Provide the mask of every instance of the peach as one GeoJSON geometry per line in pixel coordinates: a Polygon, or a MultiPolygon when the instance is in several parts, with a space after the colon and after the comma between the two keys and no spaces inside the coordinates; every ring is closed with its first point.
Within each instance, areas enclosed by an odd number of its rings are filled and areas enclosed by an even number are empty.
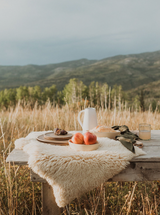
{"type": "Polygon", "coordinates": [[[97,136],[94,134],[90,132],[86,132],[84,135],[84,144],[88,145],[93,144],[95,144],[97,141],[97,136]]]}
{"type": "Polygon", "coordinates": [[[83,134],[79,133],[78,133],[74,134],[74,135],[71,140],[72,140],[73,143],[78,144],[84,144],[84,138],[83,134]]]}

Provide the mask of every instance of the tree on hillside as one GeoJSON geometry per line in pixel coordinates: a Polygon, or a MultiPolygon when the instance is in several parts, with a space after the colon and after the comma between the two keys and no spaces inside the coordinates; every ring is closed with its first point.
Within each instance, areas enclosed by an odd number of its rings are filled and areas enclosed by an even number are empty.
{"type": "Polygon", "coordinates": [[[4,93],[4,91],[0,91],[0,107],[3,108],[3,107],[8,108],[7,98],[6,97],[4,93]]]}
{"type": "Polygon", "coordinates": [[[64,95],[62,91],[58,91],[57,94],[56,100],[59,107],[62,107],[60,106],[64,105],[65,101],[64,103],[64,95]]]}
{"type": "Polygon", "coordinates": [[[92,108],[95,104],[96,100],[96,95],[95,82],[94,81],[90,83],[89,88],[89,97],[90,105],[92,108]]]}
{"type": "Polygon", "coordinates": [[[120,84],[119,87],[116,83],[116,85],[114,85],[111,91],[111,97],[110,98],[111,102],[110,100],[111,109],[112,107],[116,108],[118,105],[119,110],[121,110],[121,106],[122,94],[122,87],[120,84]]]}
{"type": "Polygon", "coordinates": [[[44,103],[49,99],[51,103],[55,102],[56,100],[56,94],[57,92],[56,85],[52,85],[52,86],[48,88],[47,86],[42,93],[42,98],[44,103]]]}
{"type": "Polygon", "coordinates": [[[104,83],[101,88],[101,99],[100,97],[101,101],[101,107],[105,106],[104,107],[106,110],[107,108],[107,104],[108,92],[109,94],[108,89],[108,84],[106,83],[104,83]]]}
{"type": "Polygon", "coordinates": [[[145,110],[144,95],[143,90],[141,90],[140,97],[139,98],[141,110],[144,112],[145,110]]]}
{"type": "Polygon", "coordinates": [[[153,102],[151,103],[152,107],[152,110],[154,113],[157,107],[157,103],[155,99],[151,101],[153,102]]]}
{"type": "Polygon", "coordinates": [[[96,82],[95,90],[96,94],[96,104],[98,108],[100,105],[100,97],[101,91],[101,87],[100,87],[98,82],[96,82]]]}
{"type": "Polygon", "coordinates": [[[140,103],[138,95],[136,95],[133,99],[133,103],[132,103],[135,110],[137,111],[140,105],[140,103]]]}
{"type": "Polygon", "coordinates": [[[16,89],[5,89],[4,91],[4,95],[7,102],[7,106],[15,106],[16,104],[16,89]]]}
{"type": "Polygon", "coordinates": [[[19,100],[24,101],[28,101],[29,97],[28,87],[24,86],[20,86],[20,87],[16,89],[16,96],[17,102],[19,100]]]}
{"type": "Polygon", "coordinates": [[[74,78],[72,79],[70,79],[69,83],[66,85],[65,86],[63,92],[64,97],[64,101],[68,103],[69,104],[77,102],[80,102],[85,94],[86,90],[86,86],[84,85],[82,81],[78,81],[78,79],[74,78]]]}
{"type": "Polygon", "coordinates": [[[33,89],[34,94],[33,94],[35,102],[36,101],[38,101],[41,97],[41,90],[40,86],[35,86],[33,89]]]}

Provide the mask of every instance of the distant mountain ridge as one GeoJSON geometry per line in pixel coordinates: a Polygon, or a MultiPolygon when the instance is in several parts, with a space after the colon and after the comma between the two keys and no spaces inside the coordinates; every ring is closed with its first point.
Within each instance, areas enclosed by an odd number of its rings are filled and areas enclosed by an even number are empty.
{"type": "Polygon", "coordinates": [[[91,60],[83,59],[72,61],[65,62],[54,64],[43,65],[11,66],[0,66],[0,90],[7,88],[12,88],[22,86],[20,85],[33,86],[38,85],[42,87],[48,87],[54,84],[56,85],[58,90],[62,90],[64,86],[68,83],[71,78],[77,78],[83,81],[84,84],[89,85],[93,81],[101,83],[106,82],[109,86],[118,85],[122,85],[123,90],[130,90],[140,86],[144,84],[148,84],[154,81],[160,80],[160,50],[155,52],[150,52],[138,54],[122,55],[107,58],[100,60],[91,60]]]}

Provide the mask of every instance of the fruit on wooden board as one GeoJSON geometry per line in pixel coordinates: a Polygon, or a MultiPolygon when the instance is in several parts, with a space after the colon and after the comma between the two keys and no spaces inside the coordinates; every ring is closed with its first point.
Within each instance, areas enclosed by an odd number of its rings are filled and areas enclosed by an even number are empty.
{"type": "Polygon", "coordinates": [[[86,132],[84,135],[84,144],[88,145],[95,144],[97,141],[97,136],[94,134],[90,132],[86,132]]]}
{"type": "Polygon", "coordinates": [[[56,128],[54,130],[54,134],[57,135],[64,135],[68,134],[68,132],[62,129],[56,128]]]}
{"type": "Polygon", "coordinates": [[[79,133],[78,133],[74,134],[74,135],[71,140],[73,143],[78,144],[84,144],[84,138],[83,134],[79,133]]]}

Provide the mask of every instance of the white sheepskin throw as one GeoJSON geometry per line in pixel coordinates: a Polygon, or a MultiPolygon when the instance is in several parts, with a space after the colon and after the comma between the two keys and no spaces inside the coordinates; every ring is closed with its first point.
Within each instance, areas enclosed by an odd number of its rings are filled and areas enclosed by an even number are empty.
{"type": "Polygon", "coordinates": [[[56,202],[59,207],[63,207],[86,192],[90,191],[95,188],[99,186],[103,183],[117,174],[125,168],[129,163],[132,158],[136,156],[145,154],[141,148],[135,147],[135,154],[126,149],[119,141],[112,140],[108,138],[98,138],[100,146],[97,150],[93,151],[85,152],[79,151],[75,151],[68,146],[64,146],[52,145],[39,142],[35,138],[45,132],[33,132],[26,137],[22,139],[22,138],[15,141],[15,148],[22,149],[29,154],[29,160],[28,162],[29,166],[32,170],[43,178],[52,186],[56,202]]]}

